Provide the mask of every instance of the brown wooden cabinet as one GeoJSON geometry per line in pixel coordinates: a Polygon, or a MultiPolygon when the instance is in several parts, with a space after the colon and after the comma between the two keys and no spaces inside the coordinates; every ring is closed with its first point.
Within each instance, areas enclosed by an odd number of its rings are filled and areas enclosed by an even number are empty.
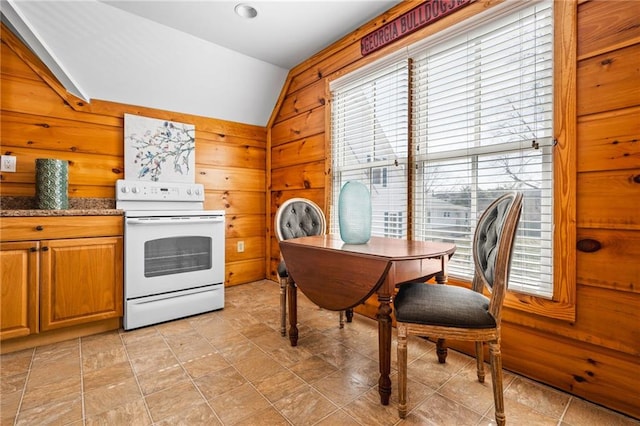
{"type": "Polygon", "coordinates": [[[3,239],[24,239],[25,241],[2,242],[0,259],[2,286],[0,341],[114,318],[122,317],[123,295],[123,274],[122,267],[123,253],[122,220],[120,216],[75,216],[71,217],[3,217],[0,227],[3,239]]]}
{"type": "Polygon", "coordinates": [[[1,305],[0,320],[0,340],[25,336],[38,332],[38,273],[39,243],[35,241],[27,241],[23,242],[0,243],[0,301],[1,305]]]}

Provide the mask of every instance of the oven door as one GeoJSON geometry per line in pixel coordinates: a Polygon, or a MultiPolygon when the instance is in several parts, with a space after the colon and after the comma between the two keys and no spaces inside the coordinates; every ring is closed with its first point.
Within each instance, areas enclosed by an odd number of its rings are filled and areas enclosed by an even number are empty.
{"type": "Polygon", "coordinates": [[[153,217],[125,217],[125,298],[129,299],[224,283],[224,216],[193,216],[153,217]]]}

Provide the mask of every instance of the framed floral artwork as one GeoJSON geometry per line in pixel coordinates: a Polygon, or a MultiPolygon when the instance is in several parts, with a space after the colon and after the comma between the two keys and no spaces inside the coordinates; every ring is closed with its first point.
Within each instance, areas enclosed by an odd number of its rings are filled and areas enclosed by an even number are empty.
{"type": "Polygon", "coordinates": [[[165,182],[174,182],[195,183],[195,129],[194,125],[135,115],[125,114],[124,119],[125,175],[125,179],[130,180],[165,182]]]}

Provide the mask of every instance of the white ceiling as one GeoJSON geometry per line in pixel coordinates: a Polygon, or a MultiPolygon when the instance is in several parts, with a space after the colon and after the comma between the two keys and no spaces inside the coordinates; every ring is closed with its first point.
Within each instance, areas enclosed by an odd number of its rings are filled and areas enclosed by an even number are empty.
{"type": "Polygon", "coordinates": [[[289,70],[397,4],[401,0],[329,0],[321,1],[211,0],[207,1],[175,0],[2,0],[3,20],[7,21],[52,70],[69,91],[87,100],[98,99],[192,114],[263,126],[267,124],[289,70]],[[246,20],[234,14],[234,8],[240,2],[252,5],[258,12],[256,19],[246,20]]]}

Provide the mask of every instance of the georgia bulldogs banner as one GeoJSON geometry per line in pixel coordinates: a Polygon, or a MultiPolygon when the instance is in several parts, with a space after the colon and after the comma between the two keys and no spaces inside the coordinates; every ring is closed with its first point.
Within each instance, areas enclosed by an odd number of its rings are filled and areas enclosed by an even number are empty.
{"type": "Polygon", "coordinates": [[[428,0],[423,3],[388,23],[379,29],[361,39],[361,55],[365,56],[411,33],[432,23],[473,2],[475,0],[428,0]]]}

